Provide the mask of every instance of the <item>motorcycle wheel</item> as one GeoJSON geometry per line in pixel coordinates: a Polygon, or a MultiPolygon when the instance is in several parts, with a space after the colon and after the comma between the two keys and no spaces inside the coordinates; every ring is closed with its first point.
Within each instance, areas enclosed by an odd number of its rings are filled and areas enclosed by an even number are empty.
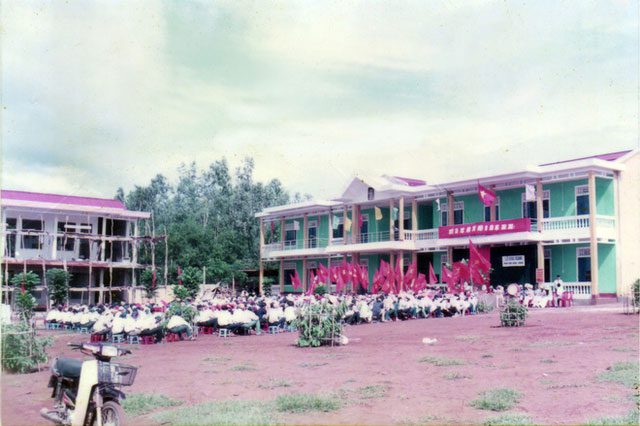
{"type": "Polygon", "coordinates": [[[109,401],[104,403],[101,410],[102,424],[104,426],[122,426],[126,424],[125,418],[125,414],[124,410],[121,405],[113,401],[109,401]]]}

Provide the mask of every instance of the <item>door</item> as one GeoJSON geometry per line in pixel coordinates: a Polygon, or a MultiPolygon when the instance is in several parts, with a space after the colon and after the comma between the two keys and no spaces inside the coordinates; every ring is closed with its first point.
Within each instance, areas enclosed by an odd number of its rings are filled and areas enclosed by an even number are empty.
{"type": "Polygon", "coordinates": [[[308,230],[308,237],[307,235],[308,241],[308,247],[311,248],[316,248],[317,246],[317,227],[315,226],[313,227],[309,227],[308,230]]]}
{"type": "Polygon", "coordinates": [[[369,242],[368,224],[368,220],[363,220],[362,226],[360,231],[361,233],[361,241],[362,243],[366,243],[369,242]]]}

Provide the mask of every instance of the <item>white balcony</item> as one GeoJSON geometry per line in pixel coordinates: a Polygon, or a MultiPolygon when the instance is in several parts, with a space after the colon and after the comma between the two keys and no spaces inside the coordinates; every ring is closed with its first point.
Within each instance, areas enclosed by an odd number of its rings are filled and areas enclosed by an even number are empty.
{"type": "MultiPolygon", "coordinates": [[[[590,239],[590,219],[589,215],[581,215],[577,216],[570,216],[547,218],[542,220],[542,233],[544,241],[585,240],[590,239]]],[[[615,218],[611,216],[596,215],[596,234],[597,238],[602,239],[612,240],[616,239],[615,218]]]]}

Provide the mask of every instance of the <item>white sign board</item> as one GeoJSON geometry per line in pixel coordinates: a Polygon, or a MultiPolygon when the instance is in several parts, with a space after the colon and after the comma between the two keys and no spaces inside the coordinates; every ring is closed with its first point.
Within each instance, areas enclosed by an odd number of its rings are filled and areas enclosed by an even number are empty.
{"type": "Polygon", "coordinates": [[[510,256],[502,256],[502,266],[505,267],[524,267],[525,265],[525,256],[523,255],[514,255],[510,256]]]}

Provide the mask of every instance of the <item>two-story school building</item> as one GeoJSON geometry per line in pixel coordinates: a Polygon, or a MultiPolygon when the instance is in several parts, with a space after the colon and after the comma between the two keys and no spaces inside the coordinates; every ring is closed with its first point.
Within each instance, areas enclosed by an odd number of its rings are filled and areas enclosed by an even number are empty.
{"type": "Polygon", "coordinates": [[[145,265],[140,264],[138,258],[138,247],[144,241],[148,241],[150,237],[140,235],[140,225],[151,216],[148,212],[128,211],[120,200],[37,193],[20,191],[2,190],[0,194],[2,221],[2,232],[1,247],[2,252],[1,277],[3,300],[9,300],[13,290],[9,279],[16,273],[32,271],[38,275],[41,281],[35,292],[39,304],[46,305],[46,271],[53,268],[65,269],[71,274],[70,291],[70,302],[97,303],[134,299],[138,273],[145,265]]]}
{"type": "Polygon", "coordinates": [[[560,274],[568,290],[573,290],[576,298],[594,300],[622,295],[640,275],[640,157],[638,149],[527,167],[521,171],[460,181],[432,184],[421,180],[387,176],[376,178],[354,178],[337,199],[312,201],[268,208],[256,215],[260,222],[260,288],[265,267],[279,269],[279,281],[276,287],[281,292],[292,292],[291,275],[296,269],[306,290],[310,273],[321,263],[326,266],[352,260],[366,266],[371,280],[382,259],[392,263],[399,257],[404,265],[416,260],[420,272],[427,274],[430,262],[439,278],[443,265],[469,258],[469,240],[489,254],[492,266],[491,285],[551,282],[560,274]],[[479,184],[494,191],[498,199],[490,206],[484,206],[478,195],[479,184]]]}

